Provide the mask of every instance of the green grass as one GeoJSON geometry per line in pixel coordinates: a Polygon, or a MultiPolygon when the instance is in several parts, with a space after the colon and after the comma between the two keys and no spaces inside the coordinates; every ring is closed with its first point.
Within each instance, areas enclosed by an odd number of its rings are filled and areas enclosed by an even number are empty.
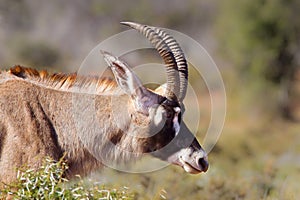
{"type": "Polygon", "coordinates": [[[18,174],[17,181],[10,185],[6,185],[5,189],[1,191],[0,195],[0,199],[5,199],[9,195],[16,199],[20,200],[35,199],[42,199],[46,200],[55,199],[109,199],[107,200],[116,199],[134,199],[135,194],[129,191],[127,187],[124,187],[116,189],[110,189],[105,187],[105,186],[87,182],[82,179],[79,176],[76,181],[71,182],[67,179],[63,177],[64,174],[68,168],[67,164],[62,160],[56,162],[51,159],[47,158],[42,166],[38,170],[26,169],[19,169],[18,174]]]}

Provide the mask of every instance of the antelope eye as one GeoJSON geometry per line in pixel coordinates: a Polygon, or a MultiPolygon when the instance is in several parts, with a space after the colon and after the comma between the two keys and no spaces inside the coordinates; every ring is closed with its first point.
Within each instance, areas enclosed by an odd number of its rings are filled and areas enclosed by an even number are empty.
{"type": "Polygon", "coordinates": [[[170,112],[166,112],[166,116],[167,118],[171,118],[172,117],[172,113],[170,112]]]}

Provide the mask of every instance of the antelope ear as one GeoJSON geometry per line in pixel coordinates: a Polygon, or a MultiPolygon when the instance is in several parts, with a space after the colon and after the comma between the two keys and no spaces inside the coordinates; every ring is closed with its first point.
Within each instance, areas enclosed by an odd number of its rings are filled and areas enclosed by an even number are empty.
{"type": "Polygon", "coordinates": [[[142,85],[141,81],[140,80],[134,72],[128,67],[127,63],[123,61],[109,53],[104,51],[101,51],[104,57],[104,59],[107,63],[111,69],[119,86],[126,94],[130,95],[133,100],[134,101],[136,110],[144,114],[149,115],[149,111],[150,107],[156,104],[158,104],[159,100],[161,97],[158,95],[150,91],[142,85]]]}

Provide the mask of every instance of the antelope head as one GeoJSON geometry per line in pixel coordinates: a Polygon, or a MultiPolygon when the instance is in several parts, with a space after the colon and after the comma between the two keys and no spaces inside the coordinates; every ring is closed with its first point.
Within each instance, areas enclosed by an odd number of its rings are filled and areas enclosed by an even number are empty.
{"type": "Polygon", "coordinates": [[[130,97],[134,109],[130,116],[132,118],[129,132],[138,132],[134,135],[143,135],[148,137],[140,137],[137,142],[141,144],[142,153],[149,153],[153,156],[177,165],[181,166],[186,172],[194,174],[207,171],[208,167],[208,161],[206,152],[202,148],[197,140],[182,120],[184,109],[183,101],[185,97],[188,83],[188,68],[186,60],[182,50],[174,38],[164,31],[158,28],[131,22],[123,22],[121,23],[135,29],[145,36],[153,45],[163,59],[165,64],[167,76],[167,82],[165,87],[161,87],[155,91],[152,91],[143,86],[140,80],[125,62],[109,53],[103,51],[104,58],[110,67],[120,88],[130,97]],[[146,123],[146,126],[141,127],[140,122],[146,123]],[[163,91],[160,95],[158,90],[163,91]]]}

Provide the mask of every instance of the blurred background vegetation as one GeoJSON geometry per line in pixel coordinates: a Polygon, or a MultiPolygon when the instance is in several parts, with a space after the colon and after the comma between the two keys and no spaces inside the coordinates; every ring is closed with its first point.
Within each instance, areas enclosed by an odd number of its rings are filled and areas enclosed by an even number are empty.
{"type": "MultiPolygon", "coordinates": [[[[300,71],[300,0],[234,0],[220,1],[188,0],[184,1],[176,0],[107,1],[101,0],[64,0],[41,1],[33,0],[0,0],[0,65],[3,70],[17,64],[39,68],[47,68],[51,71],[63,71],[68,72],[77,70],[85,57],[93,47],[111,35],[127,29],[119,25],[120,21],[128,20],[176,30],[188,35],[198,41],[210,54],[222,73],[227,93],[227,116],[223,132],[217,144],[209,155],[211,167],[206,174],[196,175],[189,175],[177,167],[171,166],[155,172],[142,174],[127,174],[108,169],[99,174],[94,174],[90,177],[105,184],[128,186],[137,193],[137,199],[165,198],[170,199],[298,199],[300,195],[300,187],[298,182],[300,178],[300,71]]],[[[202,142],[210,117],[209,103],[200,104],[201,112],[200,128],[196,134],[202,142]]],[[[198,94],[200,103],[209,101],[209,95],[204,88],[203,93],[198,94]]],[[[193,84],[205,86],[201,77],[191,74],[193,84]]]]}

